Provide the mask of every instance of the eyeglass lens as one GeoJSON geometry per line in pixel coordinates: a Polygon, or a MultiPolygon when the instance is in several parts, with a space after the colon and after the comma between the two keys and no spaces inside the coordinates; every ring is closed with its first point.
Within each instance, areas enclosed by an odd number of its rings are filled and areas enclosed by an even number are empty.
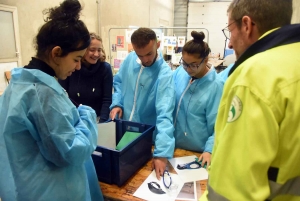
{"type": "Polygon", "coordinates": [[[223,32],[226,38],[229,39],[230,39],[231,34],[229,30],[228,29],[228,28],[224,29],[223,28],[223,32]]]}
{"type": "Polygon", "coordinates": [[[198,64],[194,63],[190,64],[188,64],[184,61],[183,61],[182,57],[179,63],[181,64],[179,65],[182,65],[186,70],[189,66],[192,70],[196,70],[200,65],[201,67],[201,65],[205,58],[203,58],[201,62],[198,64]]]}
{"type": "Polygon", "coordinates": [[[171,186],[172,182],[171,176],[170,175],[168,171],[164,171],[163,178],[163,182],[166,188],[169,188],[171,186]]]}

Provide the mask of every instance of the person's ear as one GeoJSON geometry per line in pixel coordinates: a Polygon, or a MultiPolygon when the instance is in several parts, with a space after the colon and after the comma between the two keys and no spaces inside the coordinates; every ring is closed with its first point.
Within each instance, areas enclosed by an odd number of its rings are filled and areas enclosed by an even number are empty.
{"type": "Polygon", "coordinates": [[[56,65],[59,65],[59,61],[58,60],[62,53],[62,50],[60,46],[54,46],[56,47],[52,48],[51,53],[51,57],[53,61],[56,65]]]}
{"type": "Polygon", "coordinates": [[[159,49],[160,45],[160,40],[158,40],[157,43],[157,49],[159,49]]]}
{"type": "Polygon", "coordinates": [[[255,22],[248,16],[244,16],[242,19],[242,28],[244,28],[245,35],[246,35],[249,46],[251,45],[258,40],[261,35],[256,22],[255,22]]]}
{"type": "Polygon", "coordinates": [[[242,27],[247,35],[247,36],[251,36],[249,35],[253,34],[254,29],[253,24],[254,26],[254,23],[250,17],[248,16],[244,16],[242,19],[242,27]]]}
{"type": "Polygon", "coordinates": [[[207,56],[204,61],[204,63],[207,63],[209,59],[209,57],[207,56]]]}
{"type": "Polygon", "coordinates": [[[62,52],[62,50],[60,46],[54,46],[56,47],[52,48],[51,53],[52,58],[59,57],[61,56],[62,52]]]}

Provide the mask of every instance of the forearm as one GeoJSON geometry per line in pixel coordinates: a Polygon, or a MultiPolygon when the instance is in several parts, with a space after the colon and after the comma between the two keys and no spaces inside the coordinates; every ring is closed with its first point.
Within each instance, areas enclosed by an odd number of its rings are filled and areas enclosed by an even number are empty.
{"type": "Polygon", "coordinates": [[[212,153],[213,145],[214,147],[214,133],[209,137],[208,138],[208,139],[205,144],[204,152],[207,152],[212,153]]]}

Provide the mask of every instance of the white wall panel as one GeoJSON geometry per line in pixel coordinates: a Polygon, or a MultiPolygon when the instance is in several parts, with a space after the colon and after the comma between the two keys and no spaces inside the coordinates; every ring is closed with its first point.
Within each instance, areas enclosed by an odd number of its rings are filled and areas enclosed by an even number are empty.
{"type": "MultiPolygon", "coordinates": [[[[225,37],[223,34],[222,29],[227,26],[227,20],[228,22],[227,13],[227,9],[230,3],[231,2],[206,2],[204,3],[189,3],[188,8],[188,27],[199,27],[208,29],[209,35],[209,41],[207,41],[213,53],[220,53],[221,57],[223,57],[224,48],[225,44],[225,37]]],[[[193,30],[188,30],[188,39],[190,39],[190,32],[193,30]]]]}

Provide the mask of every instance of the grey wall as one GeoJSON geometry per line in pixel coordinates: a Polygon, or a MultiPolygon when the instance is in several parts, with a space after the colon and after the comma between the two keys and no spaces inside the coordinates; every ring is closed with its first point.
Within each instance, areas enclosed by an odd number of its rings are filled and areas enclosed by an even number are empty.
{"type": "MultiPolygon", "coordinates": [[[[81,18],[86,24],[88,28],[91,32],[95,32],[101,35],[104,41],[105,50],[108,50],[108,30],[113,27],[127,27],[130,25],[152,27],[157,27],[161,25],[166,26],[173,26],[174,10],[174,0],[80,0],[80,1],[84,7],[81,18]],[[101,16],[98,21],[97,16],[101,16]]],[[[37,33],[40,26],[44,23],[43,18],[42,11],[47,8],[59,5],[62,0],[50,0],[52,1],[40,0],[36,1],[30,0],[0,0],[0,4],[3,4],[17,7],[18,11],[21,47],[22,61],[22,65],[26,65],[29,61],[31,57],[35,55],[34,45],[33,40],[37,33]]]]}

